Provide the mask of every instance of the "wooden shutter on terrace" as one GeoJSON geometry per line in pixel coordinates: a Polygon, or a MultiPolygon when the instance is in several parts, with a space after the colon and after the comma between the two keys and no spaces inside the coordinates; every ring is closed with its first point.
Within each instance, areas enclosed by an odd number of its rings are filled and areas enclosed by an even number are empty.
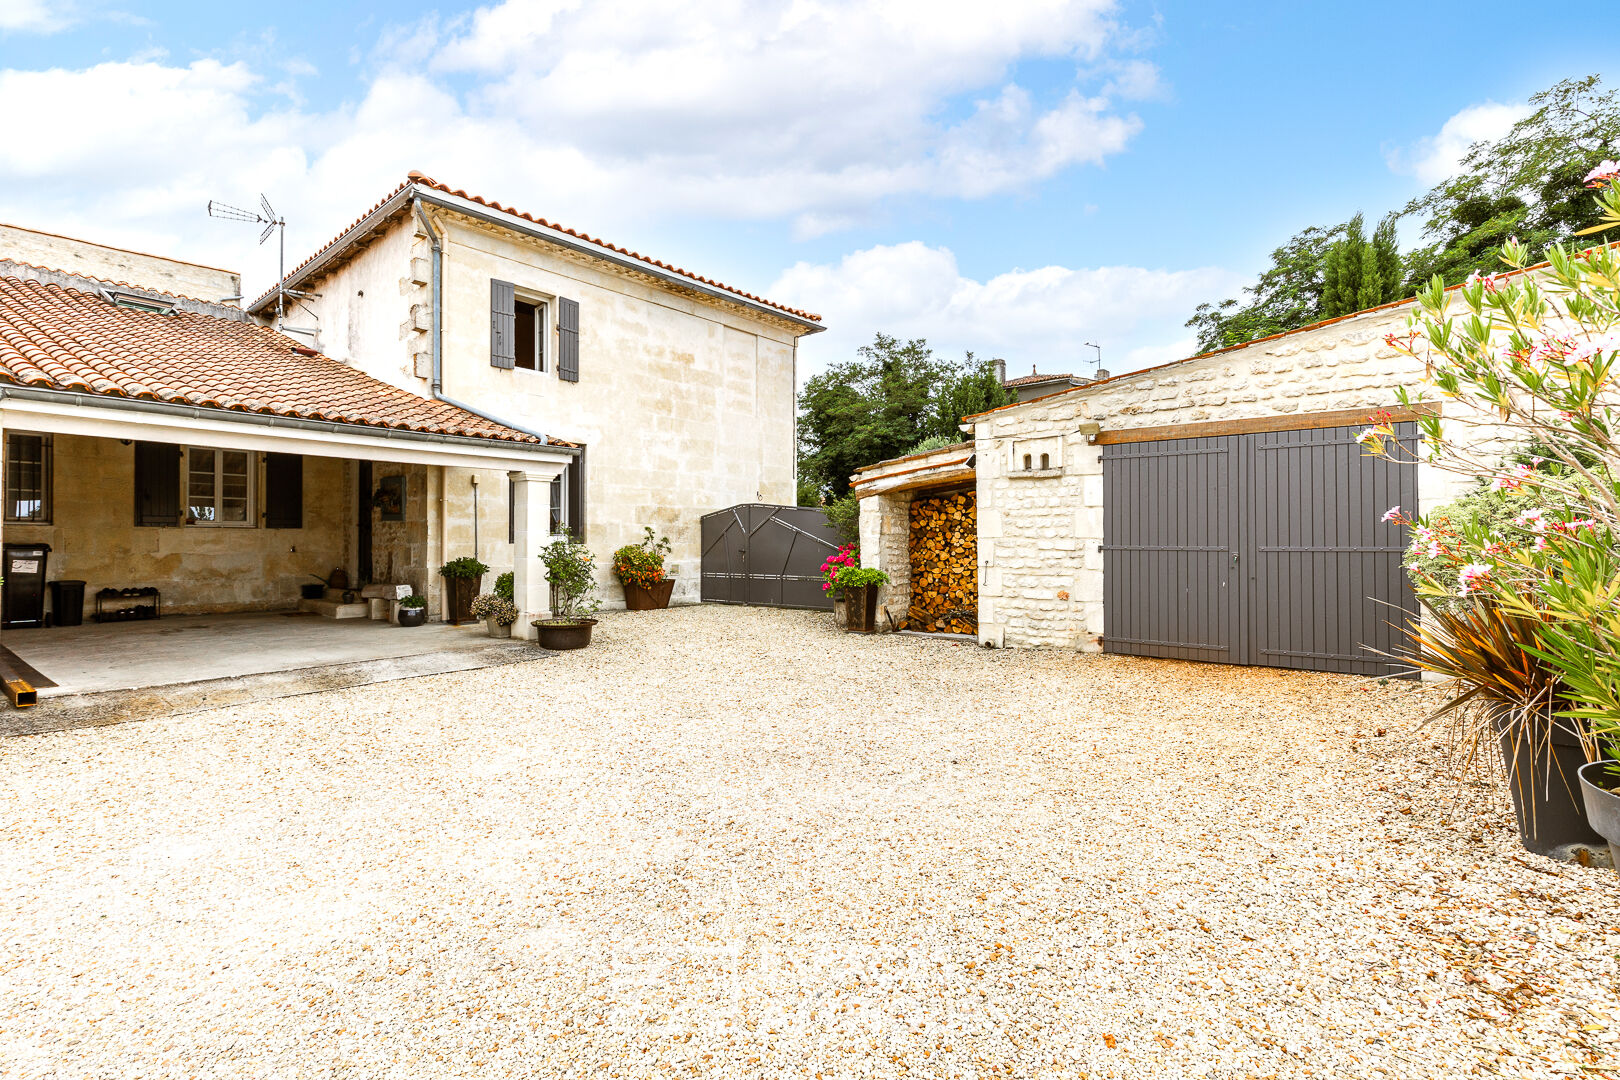
{"type": "Polygon", "coordinates": [[[585,449],[581,447],[578,457],[568,466],[569,474],[569,482],[567,486],[568,504],[568,520],[572,532],[582,540],[585,536],[586,521],[585,514],[586,503],[585,496],[586,479],[585,472],[585,449]]]}
{"type": "Polygon", "coordinates": [[[509,282],[491,279],[491,365],[496,368],[511,369],[515,368],[516,348],[516,319],[515,286],[509,282]]]}
{"type": "Polygon", "coordinates": [[[177,526],[181,521],[180,447],[176,444],[137,442],[134,447],[135,519],[136,526],[177,526]]]}
{"type": "Polygon", "coordinates": [[[265,453],[265,481],[264,526],[273,529],[302,529],[303,489],[303,456],[295,454],[265,453]]]}
{"type": "Polygon", "coordinates": [[[579,381],[579,306],[577,301],[558,297],[557,304],[558,352],[558,372],[561,380],[575,382],[579,381]]]}

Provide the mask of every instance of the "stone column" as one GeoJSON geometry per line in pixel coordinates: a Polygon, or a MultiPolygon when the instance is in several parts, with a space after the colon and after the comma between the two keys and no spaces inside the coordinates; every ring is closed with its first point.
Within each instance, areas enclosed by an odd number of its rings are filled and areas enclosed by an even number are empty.
{"type": "Polygon", "coordinates": [[[514,523],[514,602],[519,611],[519,618],[513,629],[526,639],[536,635],[530,621],[549,617],[549,594],[543,566],[538,557],[542,548],[549,542],[550,474],[512,470],[507,475],[512,482],[514,523]]]}
{"type": "Polygon", "coordinates": [[[860,503],[860,550],[862,567],[880,569],[889,575],[890,583],[879,591],[878,631],[886,631],[906,616],[910,606],[909,511],[912,498],[911,493],[886,493],[861,498],[860,503]]]}

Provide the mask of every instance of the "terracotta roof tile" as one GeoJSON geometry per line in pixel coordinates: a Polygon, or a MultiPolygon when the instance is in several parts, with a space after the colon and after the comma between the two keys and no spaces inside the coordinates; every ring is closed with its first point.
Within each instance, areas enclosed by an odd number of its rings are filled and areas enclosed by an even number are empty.
{"type": "MultiPolygon", "coordinates": [[[[288,281],[292,280],[307,266],[336,245],[349,231],[411,184],[417,184],[476,203],[495,211],[564,233],[575,238],[647,264],[669,273],[685,277],[768,307],[811,321],[821,322],[821,315],[784,305],[611,243],[599,238],[547,220],[440,182],[419,172],[411,171],[405,183],[397,187],[342,231],[332,240],[303,261],[288,274],[288,281]]],[[[249,310],[256,310],[276,293],[272,288],[249,305],[249,310]]]]}
{"type": "Polygon", "coordinates": [[[1033,374],[1008,380],[1003,383],[1004,386],[1015,386],[1035,384],[1054,381],[1071,380],[1076,377],[1069,374],[1033,374]]]}
{"type": "Polygon", "coordinates": [[[22,385],[441,434],[531,443],[539,440],[450,405],[412,394],[301,346],[296,341],[254,323],[189,312],[158,314],[113,305],[97,294],[26,278],[0,276],[0,380],[22,385]]]}

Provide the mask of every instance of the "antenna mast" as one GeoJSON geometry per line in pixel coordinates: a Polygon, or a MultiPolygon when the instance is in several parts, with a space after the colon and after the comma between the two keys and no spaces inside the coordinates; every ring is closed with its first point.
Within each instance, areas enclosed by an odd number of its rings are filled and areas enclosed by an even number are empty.
{"type": "Polygon", "coordinates": [[[1102,368],[1102,351],[1100,346],[1096,343],[1084,343],[1086,347],[1090,347],[1097,350],[1097,360],[1094,375],[1101,372],[1102,368]]]}
{"type": "Polygon", "coordinates": [[[274,230],[280,230],[279,241],[276,322],[277,332],[284,330],[285,296],[285,219],[277,214],[262,192],[260,198],[260,211],[247,210],[212,199],[207,205],[208,215],[214,218],[255,223],[265,225],[259,239],[261,246],[274,230]]]}

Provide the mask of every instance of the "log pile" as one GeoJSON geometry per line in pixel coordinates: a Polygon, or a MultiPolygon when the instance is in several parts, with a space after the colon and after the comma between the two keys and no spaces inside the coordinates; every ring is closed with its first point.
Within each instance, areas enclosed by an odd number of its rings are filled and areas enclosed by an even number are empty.
{"type": "Polygon", "coordinates": [[[973,491],[946,495],[915,498],[910,505],[909,546],[911,576],[911,604],[906,626],[913,630],[973,634],[977,631],[976,497],[973,491]]]}

